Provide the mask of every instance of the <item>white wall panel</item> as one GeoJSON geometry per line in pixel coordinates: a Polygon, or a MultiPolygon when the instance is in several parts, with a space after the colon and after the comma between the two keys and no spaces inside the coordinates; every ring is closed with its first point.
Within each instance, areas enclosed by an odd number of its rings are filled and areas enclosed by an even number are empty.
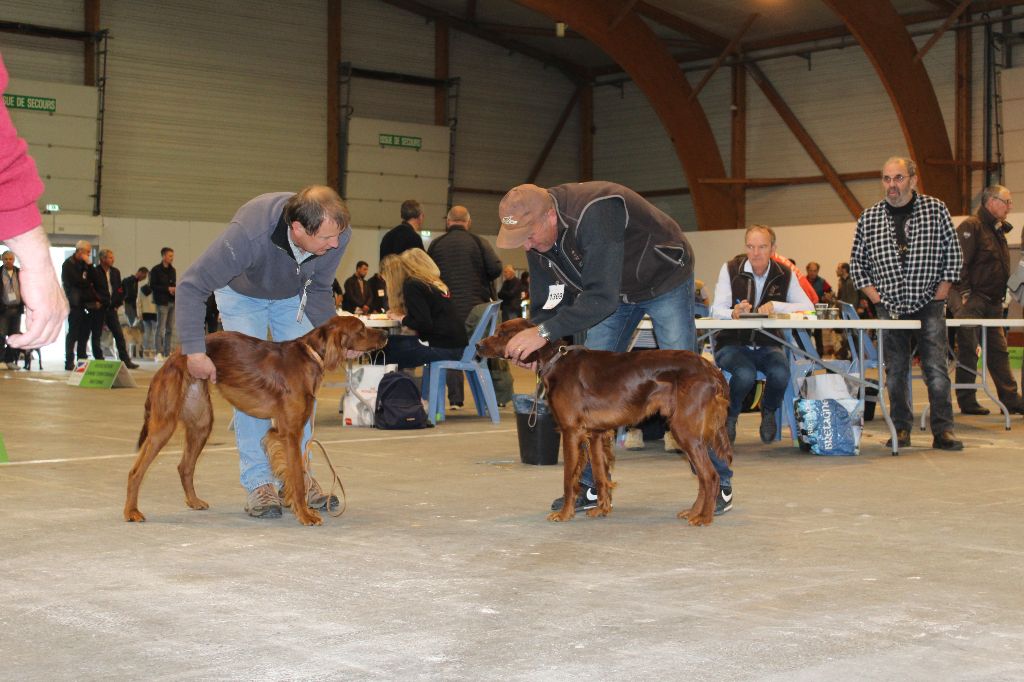
{"type": "Polygon", "coordinates": [[[12,78],[4,98],[12,103],[8,110],[20,136],[27,141],[46,188],[37,205],[58,204],[65,211],[92,213],[94,208],[96,166],[98,94],[94,87],[12,78]],[[28,102],[30,98],[52,100],[53,110],[18,108],[28,102]]]}
{"type": "Polygon", "coordinates": [[[427,230],[432,226],[443,229],[443,221],[447,208],[450,132],[448,127],[354,117],[349,124],[349,150],[355,152],[349,156],[345,184],[353,226],[375,228],[392,227],[400,221],[400,205],[407,199],[418,199],[424,211],[427,230]],[[384,146],[379,143],[381,134],[420,139],[420,148],[384,146]],[[373,202],[377,202],[376,210],[359,211],[368,205],[373,208],[373,202]]]}

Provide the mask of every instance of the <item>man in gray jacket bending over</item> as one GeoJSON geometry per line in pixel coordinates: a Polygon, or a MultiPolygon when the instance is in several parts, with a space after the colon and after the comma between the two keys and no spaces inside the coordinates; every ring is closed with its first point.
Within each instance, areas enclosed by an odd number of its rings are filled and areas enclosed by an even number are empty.
{"type": "MultiPolygon", "coordinates": [[[[254,198],[239,208],[228,227],[183,275],[177,287],[177,331],[190,373],[195,377],[216,383],[216,369],[205,351],[205,301],[214,292],[224,329],[266,340],[283,341],[296,339],[335,315],[331,285],[351,235],[349,213],[342,199],[330,187],[314,185],[295,193],[267,193],[254,198]]],[[[236,410],[234,422],[241,472],[241,483],[249,493],[245,511],[253,517],[270,518],[282,516],[279,483],[274,476],[261,441],[270,427],[270,420],[258,419],[236,410]]],[[[309,507],[328,510],[338,505],[337,497],[325,495],[315,480],[307,481],[309,507]]],[[[311,424],[305,424],[303,449],[311,436],[311,424]]]]}

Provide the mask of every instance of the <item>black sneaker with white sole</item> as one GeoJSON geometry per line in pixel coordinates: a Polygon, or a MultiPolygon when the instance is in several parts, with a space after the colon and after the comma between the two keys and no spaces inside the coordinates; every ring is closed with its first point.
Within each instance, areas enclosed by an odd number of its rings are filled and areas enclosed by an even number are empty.
{"type": "MultiPolygon", "coordinates": [[[[588,486],[582,486],[575,503],[575,511],[578,512],[591,509],[596,508],[598,499],[596,489],[588,486]]],[[[562,509],[564,502],[564,497],[559,497],[551,503],[551,511],[558,511],[562,509]]]]}
{"type": "Polygon", "coordinates": [[[721,515],[731,510],[733,505],[733,492],[731,486],[729,487],[722,486],[717,497],[714,515],[721,515]]]}

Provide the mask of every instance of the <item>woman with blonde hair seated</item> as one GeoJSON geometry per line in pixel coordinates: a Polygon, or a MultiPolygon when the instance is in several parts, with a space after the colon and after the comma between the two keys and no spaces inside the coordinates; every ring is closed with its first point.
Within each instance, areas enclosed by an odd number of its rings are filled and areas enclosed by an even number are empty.
{"type": "Polygon", "coordinates": [[[387,313],[388,317],[401,322],[403,326],[415,331],[416,335],[392,335],[385,350],[386,363],[397,363],[400,368],[414,367],[438,360],[452,360],[461,358],[468,339],[464,324],[455,314],[448,287],[441,279],[438,267],[425,251],[418,249],[409,249],[398,255],[387,256],[381,262],[381,271],[385,279],[390,308],[387,313]]]}

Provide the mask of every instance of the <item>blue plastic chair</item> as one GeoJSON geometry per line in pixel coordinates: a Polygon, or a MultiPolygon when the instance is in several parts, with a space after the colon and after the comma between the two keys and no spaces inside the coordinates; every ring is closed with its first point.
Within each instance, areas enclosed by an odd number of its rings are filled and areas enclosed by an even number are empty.
{"type": "Polygon", "coordinates": [[[429,421],[434,424],[445,419],[445,382],[447,369],[465,372],[479,416],[489,415],[493,424],[498,424],[500,420],[495,391],[486,359],[476,358],[476,345],[482,339],[493,334],[498,320],[499,302],[492,302],[484,311],[460,359],[435,361],[424,366],[422,386],[426,389],[428,400],[427,412],[429,421]]]}
{"type": "MultiPolygon", "coordinates": [[[[878,354],[873,342],[868,334],[864,334],[864,369],[878,368],[878,354]]],[[[852,361],[850,367],[850,372],[859,372],[857,365],[858,360],[857,356],[855,335],[848,329],[845,333],[848,345],[850,349],[852,361]]],[[[853,305],[845,302],[839,302],[842,318],[846,320],[859,320],[860,318],[853,305]]]]}

